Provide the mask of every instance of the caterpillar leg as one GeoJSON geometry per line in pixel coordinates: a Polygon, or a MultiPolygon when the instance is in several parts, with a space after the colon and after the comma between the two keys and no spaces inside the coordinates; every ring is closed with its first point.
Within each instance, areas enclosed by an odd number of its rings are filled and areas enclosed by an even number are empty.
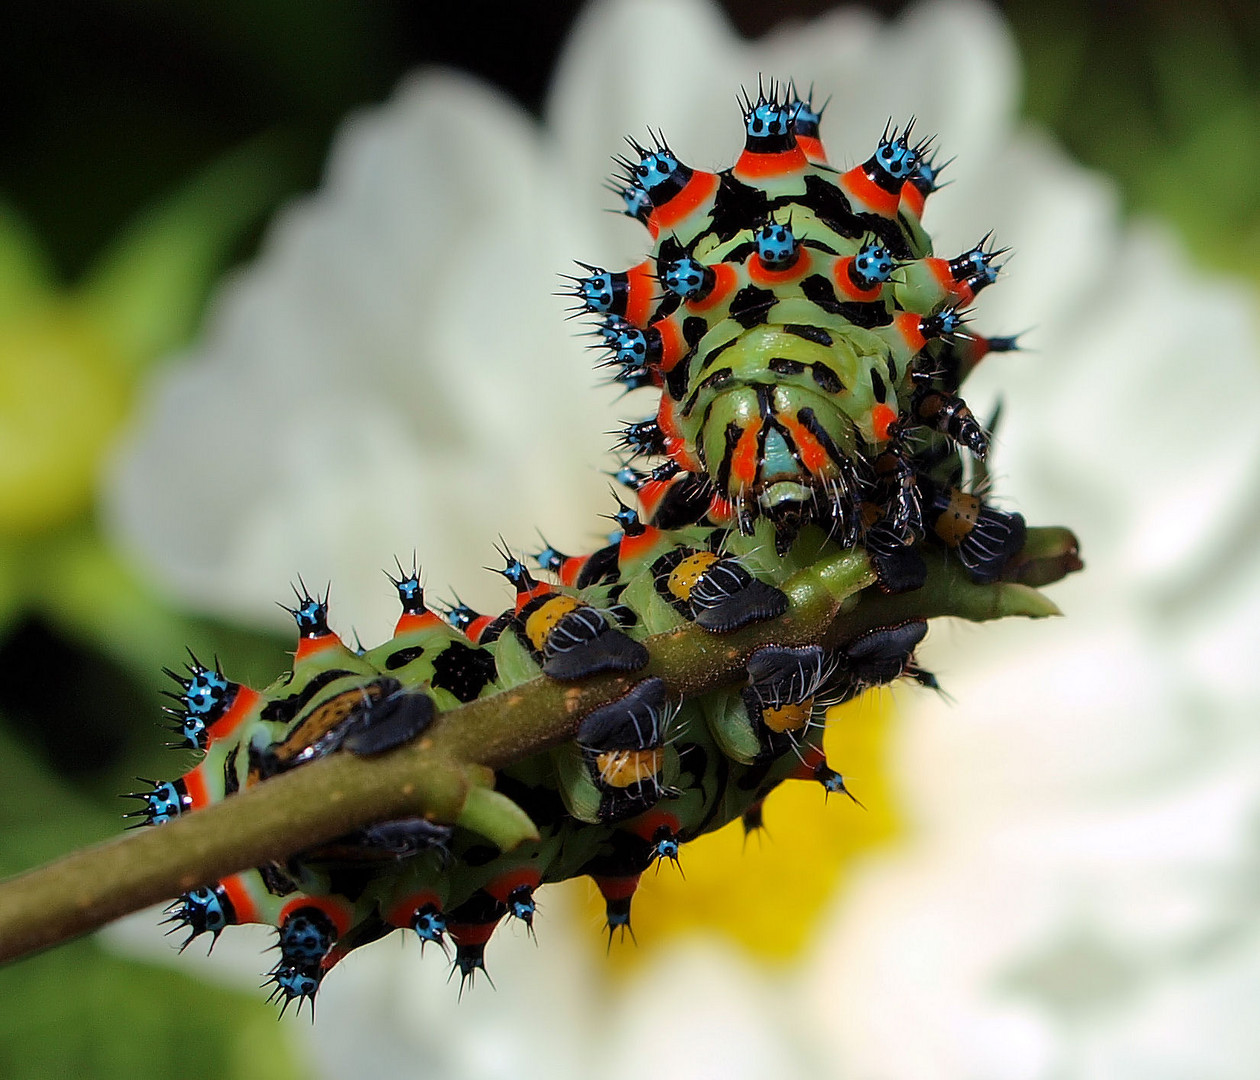
{"type": "Polygon", "coordinates": [[[344,737],[343,745],[358,756],[371,756],[394,748],[413,739],[429,728],[437,714],[432,698],[422,693],[396,693],[375,703],[358,717],[353,727],[344,737]]]}
{"type": "Polygon", "coordinates": [[[711,734],[724,755],[743,764],[767,763],[802,743],[814,722],[814,700],[828,673],[828,657],[820,646],[789,647],[766,646],[756,650],[747,662],[749,684],[735,692],[712,698],[705,712],[711,734]]]}
{"type": "Polygon", "coordinates": [[[954,486],[936,488],[927,510],[927,523],[933,534],[947,546],[953,549],[973,580],[979,584],[988,584],[998,580],[1008,560],[1018,553],[1024,545],[1026,529],[1022,515],[1000,511],[987,504],[977,495],[968,493],[954,486]]]}
{"type": "Polygon", "coordinates": [[[645,666],[649,658],[646,648],[609,624],[604,614],[590,607],[582,606],[566,612],[554,625],[546,637],[542,670],[547,676],[560,681],[573,681],[604,672],[633,672],[645,666]]]}
{"type": "Polygon", "coordinates": [[[988,450],[988,436],[965,402],[958,396],[941,390],[927,388],[916,394],[914,400],[914,414],[922,422],[945,434],[968,449],[978,460],[984,460],[988,450]]]}
{"type": "Polygon", "coordinates": [[[756,578],[735,559],[722,557],[713,552],[680,548],[663,556],[652,567],[657,592],[685,616],[706,630],[717,633],[730,632],[763,620],[777,617],[787,611],[788,599],[782,591],[756,578]]]}
{"type": "Polygon", "coordinates": [[[665,728],[669,713],[663,680],[655,677],[639,682],[624,696],[587,714],[578,726],[575,754],[570,747],[559,752],[563,796],[571,814],[583,821],[610,824],[637,816],[654,806],[665,791],[664,772],[667,760],[665,728]]]}
{"type": "Polygon", "coordinates": [[[862,635],[840,648],[837,657],[838,663],[821,694],[832,703],[841,703],[852,699],[870,687],[888,684],[904,674],[911,673],[921,684],[935,686],[935,678],[913,665],[913,653],[927,633],[927,623],[919,619],[892,626],[878,628],[862,635]]]}

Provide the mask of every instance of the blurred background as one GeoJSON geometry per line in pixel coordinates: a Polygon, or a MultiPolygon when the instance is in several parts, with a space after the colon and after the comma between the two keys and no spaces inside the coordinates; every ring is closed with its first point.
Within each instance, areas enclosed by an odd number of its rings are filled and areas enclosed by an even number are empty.
{"type": "MultiPolygon", "coordinates": [[[[405,72],[435,63],[471,71],[538,114],[558,52],[581,3],[431,5],[391,0],[70,0],[57,4],[10,0],[0,21],[0,533],[0,873],[9,874],[119,831],[119,792],[171,771],[159,717],[162,666],[179,666],[186,643],[200,655],[230,656],[232,676],[259,685],[283,669],[287,639],[208,617],[165,596],[96,527],[99,474],[146,378],[198,333],[203,304],[222,275],[251,258],[276,208],[318,186],[331,137],[348,112],[386,99],[405,72]]],[[[1151,215],[1173,227],[1203,271],[1227,272],[1260,289],[1260,8],[1251,0],[1214,0],[1191,7],[1171,0],[1014,0],[1001,5],[1024,61],[1022,116],[1052,133],[1077,160],[1115,179],[1126,215],[1151,215]]],[[[310,1063],[258,994],[220,986],[83,941],[0,971],[0,1076],[8,1078],[175,1076],[190,1078],[305,1077],[310,1063]]],[[[722,6],[741,33],[752,38],[832,6],[815,0],[724,0],[722,6]]],[[[904,4],[868,3],[880,15],[895,16],[904,4]]]]}

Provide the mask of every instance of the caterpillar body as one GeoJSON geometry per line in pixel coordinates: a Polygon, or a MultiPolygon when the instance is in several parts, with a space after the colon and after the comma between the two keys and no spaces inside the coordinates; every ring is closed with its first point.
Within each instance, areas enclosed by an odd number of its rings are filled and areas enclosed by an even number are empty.
{"type": "MultiPolygon", "coordinates": [[[[419,736],[451,709],[539,677],[573,684],[607,671],[632,676],[648,665],[647,637],[691,623],[717,638],[786,612],[785,580],[830,552],[863,548],[884,593],[911,592],[925,581],[925,556],[957,558],[976,583],[994,582],[1024,543],[1024,520],[987,503],[983,467],[989,436],[958,395],[961,382],[986,353],[1014,349],[1016,340],[964,332],[965,306],[996,278],[1002,253],[986,239],[952,259],[935,257],[920,215],[939,178],[929,139],[913,141],[913,125],[886,127],[869,159],[846,172],[828,166],[811,98],[772,85],[744,98],[745,147],[732,168],[717,174],[689,168],[658,135],[632,149],[613,188],[654,240],[649,257],[623,273],[587,265],[570,283],[578,311],[596,316],[595,340],[616,386],[658,391],[656,412],[619,433],[625,464],[616,475],[638,504],[618,503],[614,539],[598,551],[574,557],[545,546],[533,571],[505,548],[503,571],[516,597],[502,614],[483,615],[458,602],[441,614],[428,608],[416,569],[392,577],[402,609],[391,640],[369,650],[349,648],[328,626],[327,600],[300,590],[292,610],[300,636],[292,670],[266,690],[253,690],[194,660],[176,678],[174,729],[201,760],[181,777],[136,794],[138,824],[159,825],[331,753],[376,754],[419,736]]],[[[609,936],[627,929],[638,876],[659,859],[677,860],[681,843],[737,819],[755,828],[765,796],[785,779],[810,779],[839,794],[848,790],[821,750],[826,707],[903,676],[936,686],[913,659],[927,623],[914,619],[872,629],[836,647],[764,645],[751,655],[744,684],[677,701],[658,677],[636,678],[622,696],[581,716],[572,742],[498,770],[493,786],[533,819],[539,839],[503,853],[471,829],[417,817],[377,823],[314,849],[186,893],[168,909],[172,930],[213,942],[228,925],[258,921],[278,928],[280,955],[269,976],[281,1008],[312,999],[327,971],[349,951],[399,929],[453,951],[462,983],[483,967],[486,942],[504,917],[533,925],[538,887],[586,874],[605,897],[609,936]]]]}

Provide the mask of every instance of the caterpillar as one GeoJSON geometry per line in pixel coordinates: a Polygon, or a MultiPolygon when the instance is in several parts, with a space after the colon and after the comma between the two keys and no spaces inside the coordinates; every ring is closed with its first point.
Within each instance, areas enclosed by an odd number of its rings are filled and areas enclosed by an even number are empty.
{"type": "Polygon", "coordinates": [[[656,393],[655,411],[618,432],[619,482],[633,498],[616,502],[614,535],[599,549],[574,557],[544,543],[531,568],[504,544],[501,571],[515,595],[505,611],[484,615],[459,602],[429,607],[416,565],[390,576],[401,609],[392,637],[371,650],[347,645],[328,625],[328,598],[295,586],[298,643],[291,671],[259,691],[190,656],[168,709],[180,745],[200,758],[183,776],[135,792],[134,826],[158,826],[331,754],[379,755],[423,734],[455,708],[541,678],[572,686],[606,672],[631,677],[625,693],[579,717],[573,741],[497,770],[493,789],[531,818],[539,838],[503,852],[470,827],[418,817],[378,822],[331,842],[185,893],[166,912],[181,948],[243,922],[275,926],[280,954],[267,979],[282,1009],[312,1001],[329,970],[351,951],[398,929],[447,951],[463,986],[485,968],[486,945],[499,922],[515,918],[532,930],[541,885],[587,875],[605,897],[608,939],[628,931],[638,878],[660,860],[678,861],[684,842],[736,820],[756,829],[765,796],[784,780],[803,779],[847,795],[846,781],[822,753],[826,709],[903,676],[931,689],[937,681],[914,660],[928,624],[917,618],[877,626],[835,645],[762,645],[748,658],[744,683],[674,701],[661,678],[645,674],[648,637],[692,624],[715,640],[788,612],[787,578],[835,551],[863,550],[882,594],[911,593],[924,585],[928,558],[955,559],[975,584],[996,583],[1025,545],[1024,519],[989,502],[984,464],[990,435],[958,394],[965,377],[986,355],[1018,348],[1016,337],[983,337],[967,328],[967,305],[997,278],[1004,253],[988,236],[953,258],[936,257],[920,219],[941,175],[932,140],[890,122],[863,163],[843,171],[829,165],[811,92],[763,84],[742,98],[745,144],[732,168],[714,173],[687,166],[658,132],[629,143],[611,190],[652,239],[649,256],[624,272],[583,263],[567,287],[576,315],[592,316],[597,365],[621,391],[656,393]]]}

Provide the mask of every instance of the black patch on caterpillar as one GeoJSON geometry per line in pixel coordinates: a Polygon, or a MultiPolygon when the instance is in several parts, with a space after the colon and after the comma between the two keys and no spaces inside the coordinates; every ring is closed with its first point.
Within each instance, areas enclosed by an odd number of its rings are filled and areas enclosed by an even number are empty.
{"type": "Polygon", "coordinates": [[[513,620],[513,613],[509,610],[499,615],[486,626],[479,638],[479,644],[488,645],[496,641],[511,624],[513,620]]]}
{"type": "Polygon", "coordinates": [[[732,299],[729,308],[729,316],[741,325],[745,330],[765,322],[771,309],[778,300],[774,291],[750,284],[739,290],[732,299]]]}
{"type": "Polygon", "coordinates": [[[822,328],[804,324],[785,324],[782,329],[788,333],[802,338],[828,348],[833,345],[833,339],[830,333],[822,328]]]}
{"type": "Polygon", "coordinates": [[[739,339],[738,337],[733,337],[710,350],[703,358],[702,369],[707,368],[722,352],[736,344],[739,339]]]}
{"type": "Polygon", "coordinates": [[[343,669],[333,669],[317,675],[297,694],[275,700],[267,704],[260,712],[260,717],[265,720],[288,724],[320,690],[335,680],[348,676],[352,676],[356,673],[343,669]]]}
{"type": "Polygon", "coordinates": [[[681,777],[685,779],[689,778],[687,786],[701,786],[707,770],[708,752],[704,747],[694,742],[687,742],[677,746],[681,777]]]}
{"type": "Polygon", "coordinates": [[[494,861],[499,855],[498,848],[490,844],[475,844],[460,853],[460,861],[469,867],[474,868],[486,865],[494,861]]]}
{"type": "Polygon", "coordinates": [[[547,829],[568,817],[562,797],[557,790],[549,787],[529,785],[502,771],[496,775],[495,790],[518,805],[540,829],[547,829]]]}
{"type": "Polygon", "coordinates": [[[584,563],[575,583],[578,590],[593,585],[616,582],[619,572],[619,544],[613,543],[596,551],[584,563]]]}
{"type": "Polygon", "coordinates": [[[899,222],[874,213],[862,213],[857,216],[862,229],[873,233],[896,259],[911,260],[914,256],[909,240],[899,222]]]}
{"type": "Polygon", "coordinates": [[[801,375],[808,365],[800,361],[782,357],[773,357],[768,362],[769,369],[778,374],[788,376],[801,375]]]}
{"type": "Polygon", "coordinates": [[[692,362],[695,356],[694,351],[690,351],[680,359],[670,371],[665,374],[665,387],[670,397],[675,401],[679,401],[685,393],[690,377],[692,362]]]}
{"type": "Polygon", "coordinates": [[[809,209],[832,231],[845,238],[860,238],[865,230],[861,220],[854,212],[846,196],[832,181],[817,175],[808,175],[805,179],[805,194],[792,201],[809,209]]]}
{"type": "Polygon", "coordinates": [[[276,862],[270,861],[256,868],[269,894],[276,896],[286,896],[298,890],[298,885],[288,873],[276,862]]]}
{"type": "MultiPolygon", "coordinates": [[[[753,387],[758,403],[760,417],[763,421],[771,418],[775,415],[774,400],[775,384],[755,383],[753,387]]],[[[758,437],[758,461],[764,457],[764,444],[767,433],[764,426],[758,437]]]]}
{"type": "Polygon", "coordinates": [[[922,587],[926,580],[927,569],[923,559],[912,547],[902,546],[887,555],[873,555],[870,561],[877,578],[877,584],[881,591],[890,594],[895,594],[917,590],[922,587]]]}
{"type": "Polygon", "coordinates": [[[660,241],[657,256],[658,267],[677,261],[687,254],[686,250],[674,235],[668,235],[660,241]]]}
{"type": "Polygon", "coordinates": [[[654,675],[638,683],[622,696],[587,713],[578,725],[577,740],[584,751],[644,750],[659,747],[662,735],[660,728],[666,706],[666,693],[664,681],[654,675]]]}
{"type": "Polygon", "coordinates": [[[751,623],[777,617],[788,609],[788,597],[780,590],[754,577],[735,560],[723,559],[706,568],[692,588],[689,600],[696,624],[712,633],[726,633],[743,628],[751,623]]]}
{"type": "Polygon", "coordinates": [[[731,379],[733,372],[731,368],[725,367],[712,372],[700,382],[685,403],[682,410],[682,414],[685,418],[690,415],[696,404],[700,395],[707,390],[718,390],[731,379]]]}
{"type": "Polygon", "coordinates": [[[683,298],[675,293],[666,291],[665,295],[660,299],[655,310],[652,314],[652,321],[656,321],[673,314],[683,302],[683,298]]]}
{"type": "Polygon", "coordinates": [[[668,530],[680,528],[700,521],[708,510],[712,497],[712,488],[706,477],[695,474],[685,474],[682,479],[673,484],[658,507],[651,523],[656,527],[668,530]]]}
{"type": "Polygon", "coordinates": [[[581,869],[581,873],[597,877],[623,878],[639,875],[651,865],[651,846],[647,840],[628,830],[615,830],[606,849],[588,860],[581,869]]]}
{"type": "Polygon", "coordinates": [[[692,828],[686,831],[687,838],[691,838],[704,834],[724,804],[725,800],[723,796],[730,780],[731,762],[725,755],[720,753],[716,755],[715,782],[715,789],[711,798],[709,808],[703,819],[692,828]]]}
{"type": "Polygon", "coordinates": [[[620,604],[614,604],[608,609],[608,613],[619,626],[626,627],[630,627],[636,625],[639,620],[637,613],[632,609],[626,605],[620,604]]]}
{"type": "Polygon", "coordinates": [[[507,912],[506,906],[498,901],[483,889],[478,889],[469,899],[447,914],[448,924],[483,925],[500,920],[507,912]]]}
{"type": "Polygon", "coordinates": [[[875,399],[881,403],[885,403],[887,398],[887,387],[881,375],[877,371],[872,368],[869,373],[869,377],[875,399]]]}
{"type": "Polygon", "coordinates": [[[712,231],[723,241],[729,240],[752,222],[758,221],[767,216],[769,205],[766,193],[741,183],[729,170],[720,174],[719,185],[711,215],[712,231]]]}
{"type": "Polygon", "coordinates": [[[305,858],[316,858],[325,863],[348,866],[365,866],[370,874],[377,872],[372,867],[376,864],[408,858],[423,851],[436,851],[444,865],[449,857],[447,845],[453,833],[453,827],[430,822],[421,817],[410,817],[381,822],[352,832],[306,854],[305,858]]]}
{"type": "Polygon", "coordinates": [[[814,381],[823,391],[829,394],[839,394],[845,390],[843,383],[830,367],[824,362],[813,364],[811,373],[814,381]]]}
{"type": "Polygon", "coordinates": [[[448,690],[459,702],[466,703],[476,699],[488,683],[496,677],[496,667],[494,657],[490,652],[454,641],[433,659],[434,675],[432,681],[433,687],[448,690]]]}
{"type": "Polygon", "coordinates": [[[837,304],[836,313],[840,314],[857,326],[864,328],[871,328],[890,324],[893,316],[882,302],[876,301],[871,303],[849,302],[841,302],[837,304]]]}
{"type": "Polygon", "coordinates": [[[408,664],[423,655],[425,649],[421,646],[417,645],[400,649],[390,654],[385,661],[386,670],[395,670],[408,664]]]}
{"type": "Polygon", "coordinates": [[[807,431],[817,439],[832,460],[838,464],[845,460],[845,456],[818,420],[812,408],[804,407],[797,411],[797,419],[807,431]]]}
{"type": "Polygon", "coordinates": [[[251,742],[247,748],[247,760],[251,777],[255,777],[259,780],[265,780],[277,772],[277,764],[274,753],[267,749],[260,749],[251,742]]]}
{"type": "Polygon", "coordinates": [[[694,350],[707,331],[708,325],[706,318],[694,315],[686,317],[683,321],[682,332],[684,340],[694,350]]]}
{"type": "Polygon", "coordinates": [[[801,290],[807,298],[825,312],[833,314],[838,313],[842,306],[837,299],[833,285],[825,276],[815,274],[805,278],[801,283],[801,290]]]}
{"type": "Polygon", "coordinates": [[[724,529],[714,529],[708,538],[706,546],[708,550],[719,555],[724,551],[726,543],[733,530],[729,528],[724,529]]]}
{"type": "Polygon", "coordinates": [[[734,451],[742,434],[742,429],[735,422],[728,422],[724,433],[725,445],[722,459],[720,463],[716,480],[719,490],[725,491],[729,489],[731,464],[734,451]]]}
{"type": "MultiPolygon", "coordinates": [[[[756,789],[764,782],[771,768],[775,762],[773,757],[758,761],[742,770],[735,782],[737,788],[743,791],[748,791],[756,789]]],[[[770,785],[766,790],[766,794],[773,790],[776,785],[770,785]]]]}
{"type": "Polygon", "coordinates": [[[594,608],[585,606],[566,612],[548,632],[543,652],[542,671],[550,677],[562,681],[571,681],[606,672],[629,672],[638,670],[647,664],[649,657],[645,647],[610,625],[606,617],[594,608]]]}
{"type": "Polygon", "coordinates": [[[225,757],[223,765],[224,787],[225,797],[236,793],[239,789],[239,779],[237,774],[236,767],[240,747],[238,743],[225,757]]]}
{"type": "Polygon", "coordinates": [[[352,902],[356,902],[367,888],[376,878],[378,871],[370,865],[351,866],[345,865],[337,865],[328,868],[329,892],[341,895],[352,902]]]}

